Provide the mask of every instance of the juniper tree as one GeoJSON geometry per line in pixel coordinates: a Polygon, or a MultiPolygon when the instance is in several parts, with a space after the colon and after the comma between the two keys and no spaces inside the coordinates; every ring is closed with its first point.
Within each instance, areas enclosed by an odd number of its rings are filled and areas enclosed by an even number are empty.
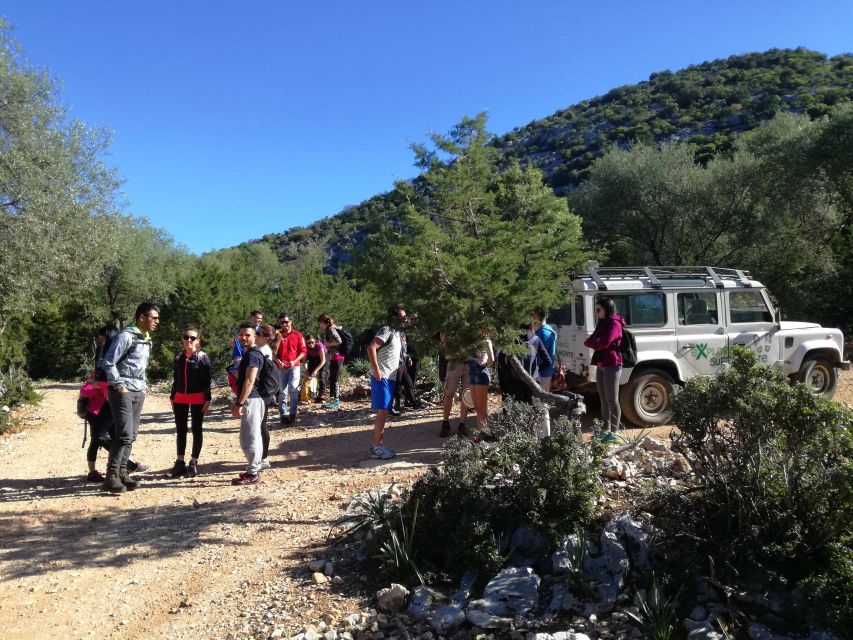
{"type": "Polygon", "coordinates": [[[566,199],[558,196],[546,185],[541,170],[512,161],[503,167],[486,126],[486,113],[473,118],[466,117],[446,135],[430,134],[430,145],[413,145],[416,166],[425,172],[415,182],[398,182],[395,195],[404,203],[396,215],[381,220],[382,230],[359,257],[357,275],[374,286],[387,303],[400,303],[417,316],[417,332],[423,336],[445,333],[449,356],[466,357],[487,334],[498,346],[511,347],[523,325],[530,324],[532,309],[563,304],[569,272],[583,261],[585,254],[579,218],[570,212],[566,199]]]}

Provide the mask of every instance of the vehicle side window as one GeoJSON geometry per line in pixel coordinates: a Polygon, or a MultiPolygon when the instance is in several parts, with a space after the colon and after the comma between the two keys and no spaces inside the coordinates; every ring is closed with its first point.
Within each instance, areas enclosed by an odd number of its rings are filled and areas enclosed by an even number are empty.
{"type": "Polygon", "coordinates": [[[757,290],[744,290],[742,291],[729,291],[729,311],[731,323],[740,323],[773,322],[772,314],[766,304],[761,292],[757,290]]]}
{"type": "Polygon", "coordinates": [[[665,296],[661,293],[640,293],[636,294],[619,294],[599,297],[609,297],[613,299],[618,313],[624,318],[628,326],[663,326],[667,322],[665,296]]]}
{"type": "Polygon", "coordinates": [[[679,325],[717,325],[719,322],[719,317],[717,305],[717,297],[716,293],[708,292],[693,292],[689,293],[678,293],[677,298],[678,319],[679,325]]]}
{"type": "Polygon", "coordinates": [[[574,303],[574,314],[575,324],[580,327],[584,325],[585,321],[585,308],[584,303],[586,298],[582,296],[576,296],[574,303]]]}
{"type": "Polygon", "coordinates": [[[572,321],[572,304],[567,304],[550,311],[548,321],[554,325],[565,326],[571,325],[572,321]]]}

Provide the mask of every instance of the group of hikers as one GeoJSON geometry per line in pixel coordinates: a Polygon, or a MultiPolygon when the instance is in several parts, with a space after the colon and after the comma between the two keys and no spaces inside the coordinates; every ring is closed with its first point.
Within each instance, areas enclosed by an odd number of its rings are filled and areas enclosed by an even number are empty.
{"type": "MultiPolygon", "coordinates": [[[[237,331],[227,372],[232,393],[231,415],[240,420],[240,444],[247,461],[246,469],[231,481],[235,485],[258,484],[263,470],[270,469],[268,411],[277,403],[282,427],[296,423],[303,379],[316,387],[315,400],[330,410],[340,409],[339,387],[340,369],[353,347],[353,337],[327,314],[318,316],[318,336],[297,332],[288,313],[278,314],[276,325],[263,323],[263,314],[255,309],[237,331]],[[324,398],[328,374],[329,401],[324,398]]],[[[136,308],[134,323],[120,331],[111,325],[100,330],[94,372],[81,390],[77,412],[87,420],[91,442],[87,452],[88,480],[102,483],[104,490],[115,494],[135,489],[139,483],[130,475],[150,468],[139,460],[131,460],[132,446],[137,437],[147,388],[146,370],[152,347],[151,333],[159,327],[159,307],[145,301],[136,308]],[[106,476],[96,471],[96,459],[99,448],[108,450],[106,476]]],[[[512,367],[513,356],[496,349],[487,336],[467,358],[454,361],[439,357],[439,370],[443,388],[443,418],[439,435],[444,438],[451,436],[450,417],[457,391],[460,397],[457,436],[479,444],[488,414],[488,391],[496,368],[502,395],[528,403],[534,398],[529,384],[512,367]],[[469,408],[476,413],[475,427],[470,435],[466,425],[469,408]]],[[[413,385],[418,367],[405,333],[414,321],[400,305],[389,308],[385,323],[365,345],[370,368],[370,407],[376,412],[370,456],[387,461],[397,454],[382,441],[388,416],[399,414],[402,395],[410,406],[421,407],[413,385]]],[[[176,427],[176,459],[170,477],[196,477],[203,439],[203,421],[209,411],[213,376],[211,359],[200,347],[201,334],[196,327],[187,327],[181,337],[182,348],[175,354],[170,399],[176,427]],[[186,462],[187,439],[192,434],[190,461],[186,462]]],[[[586,344],[594,349],[593,364],[597,364],[605,439],[619,428],[618,382],[622,364],[619,347],[623,322],[610,299],[598,302],[599,324],[586,344]]],[[[516,342],[524,347],[517,363],[546,392],[565,385],[558,368],[556,332],[547,323],[542,309],[533,312],[532,324],[521,332],[516,342]]]]}

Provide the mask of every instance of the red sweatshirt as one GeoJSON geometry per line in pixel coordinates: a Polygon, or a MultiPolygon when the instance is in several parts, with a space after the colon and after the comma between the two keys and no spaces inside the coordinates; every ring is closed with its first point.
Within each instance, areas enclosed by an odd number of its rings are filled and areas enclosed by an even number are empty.
{"type": "Polygon", "coordinates": [[[622,328],[626,323],[620,315],[614,313],[608,318],[601,320],[592,334],[583,344],[595,351],[593,361],[597,367],[619,367],[623,365],[620,348],[622,337],[622,328]]]}

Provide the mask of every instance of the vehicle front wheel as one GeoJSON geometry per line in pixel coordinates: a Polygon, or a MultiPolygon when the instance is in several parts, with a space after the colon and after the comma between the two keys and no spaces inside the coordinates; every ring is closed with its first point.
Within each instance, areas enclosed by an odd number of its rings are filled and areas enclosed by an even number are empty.
{"type": "Polygon", "coordinates": [[[837,372],[833,363],[827,358],[820,356],[807,357],[803,362],[798,373],[793,376],[796,381],[807,385],[814,394],[822,396],[827,399],[831,399],[835,393],[837,386],[837,372]]]}
{"type": "Polygon", "coordinates": [[[675,383],[671,376],[663,370],[655,369],[645,369],[632,374],[631,379],[620,388],[620,404],[626,421],[639,427],[664,425],[671,419],[670,400],[672,396],[675,383]]]}

